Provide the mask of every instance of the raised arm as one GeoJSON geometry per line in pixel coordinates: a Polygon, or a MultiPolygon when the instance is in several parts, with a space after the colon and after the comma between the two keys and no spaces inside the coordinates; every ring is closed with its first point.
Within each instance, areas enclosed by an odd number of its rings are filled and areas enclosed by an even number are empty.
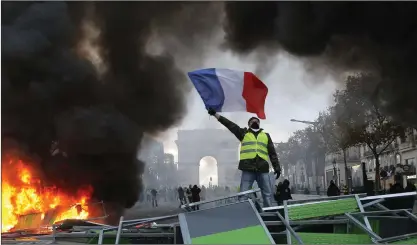
{"type": "Polygon", "coordinates": [[[246,129],[242,128],[241,128],[236,124],[224,117],[220,115],[212,109],[209,109],[208,111],[210,115],[211,115],[218,119],[218,121],[228,129],[229,129],[229,131],[235,135],[239,141],[242,141],[244,136],[246,132],[246,129]]]}

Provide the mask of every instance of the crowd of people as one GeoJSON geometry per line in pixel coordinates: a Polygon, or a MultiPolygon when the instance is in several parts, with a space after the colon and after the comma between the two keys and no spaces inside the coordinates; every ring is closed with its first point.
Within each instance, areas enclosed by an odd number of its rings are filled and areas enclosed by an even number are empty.
{"type": "Polygon", "coordinates": [[[188,203],[198,202],[203,200],[212,199],[217,197],[230,195],[235,190],[231,190],[228,186],[223,187],[221,186],[213,186],[205,187],[203,184],[200,188],[198,185],[189,185],[188,187],[184,187],[180,186],[177,188],[168,187],[152,188],[147,188],[141,196],[139,201],[142,203],[149,203],[153,207],[158,207],[158,204],[171,202],[172,203],[177,202],[181,205],[188,203]]]}
{"type": "MultiPolygon", "coordinates": [[[[187,203],[192,203],[201,201],[201,196],[205,196],[206,192],[206,189],[203,185],[201,190],[197,185],[191,186],[193,185],[189,185],[189,187],[178,187],[177,191],[179,196],[180,206],[187,203]]],[[[198,206],[195,206],[194,209],[198,210],[198,206]]]]}
{"type": "MultiPolygon", "coordinates": [[[[416,191],[416,186],[410,182],[407,182],[407,183],[404,189],[402,182],[401,184],[401,181],[396,181],[394,182],[396,183],[388,185],[390,186],[388,190],[383,190],[384,194],[394,194],[406,192],[411,192],[416,191]]],[[[327,190],[327,196],[338,196],[342,194],[348,194],[344,189],[346,188],[342,188],[342,192],[337,186],[332,179],[327,190]]]]}
{"type": "MultiPolygon", "coordinates": [[[[193,203],[206,200],[214,199],[217,197],[223,197],[239,192],[239,188],[233,188],[218,186],[213,186],[205,187],[203,184],[200,188],[198,185],[191,185],[184,187],[180,186],[177,188],[168,187],[154,188],[150,188],[146,189],[140,200],[142,203],[145,202],[150,204],[154,207],[158,207],[158,203],[164,202],[179,203],[180,206],[189,203],[193,203]]],[[[284,181],[280,182],[276,185],[274,198],[278,205],[282,205],[283,201],[292,199],[292,193],[294,193],[294,189],[290,185],[290,181],[286,179],[284,181]]],[[[398,193],[416,191],[416,187],[409,181],[404,189],[403,185],[398,181],[394,184],[390,184],[390,188],[385,193],[398,193]]],[[[332,179],[327,189],[327,196],[338,196],[344,194],[348,194],[344,187],[339,188],[332,179]]],[[[198,205],[193,208],[198,210],[198,205]]]]}
{"type": "MultiPolygon", "coordinates": [[[[141,196],[140,201],[142,203],[148,203],[153,207],[157,207],[162,203],[166,203],[170,202],[172,203],[177,202],[180,206],[189,203],[193,203],[206,200],[211,200],[219,197],[223,197],[231,195],[240,191],[238,187],[231,188],[227,186],[213,186],[205,187],[203,184],[201,187],[197,185],[190,185],[188,186],[180,186],[177,188],[168,187],[152,188],[147,188],[141,196]]],[[[278,204],[282,204],[282,201],[292,199],[290,186],[290,182],[286,179],[282,182],[279,182],[276,186],[276,191],[274,195],[274,199],[278,204]]],[[[198,210],[198,205],[194,209],[198,210]]],[[[257,198],[256,194],[254,198],[257,198]]]]}
{"type": "Polygon", "coordinates": [[[142,194],[141,193],[139,201],[142,203],[148,203],[152,205],[154,207],[158,207],[158,203],[165,202],[173,202],[178,199],[178,195],[176,193],[175,188],[167,187],[161,187],[159,188],[146,188],[142,194]]]}

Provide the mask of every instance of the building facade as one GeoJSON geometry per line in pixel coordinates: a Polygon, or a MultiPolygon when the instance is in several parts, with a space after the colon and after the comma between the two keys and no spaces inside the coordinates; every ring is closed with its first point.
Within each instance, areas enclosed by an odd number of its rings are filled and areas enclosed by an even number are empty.
{"type": "Polygon", "coordinates": [[[307,166],[304,160],[300,159],[294,164],[288,166],[288,170],[285,176],[290,182],[291,186],[295,187],[297,189],[301,190],[305,188],[307,188],[311,189],[311,188],[308,181],[308,175],[307,166]]]}
{"type": "Polygon", "coordinates": [[[141,143],[141,148],[138,152],[137,158],[141,161],[145,163],[145,168],[143,172],[142,178],[146,188],[147,187],[157,188],[161,185],[167,184],[166,178],[166,174],[164,170],[163,166],[165,159],[163,143],[149,136],[145,136],[141,143]]]}
{"type": "Polygon", "coordinates": [[[360,152],[360,147],[351,147],[346,150],[346,167],[344,158],[343,151],[339,151],[334,153],[330,153],[326,154],[325,161],[325,179],[326,187],[328,186],[331,180],[333,180],[337,186],[342,186],[344,185],[352,187],[359,186],[363,185],[362,177],[362,173],[360,170],[361,163],[360,152]]]}
{"type": "MultiPolygon", "coordinates": [[[[346,185],[352,188],[363,186],[363,173],[361,163],[365,162],[365,169],[368,180],[375,181],[376,162],[374,156],[369,148],[366,144],[350,147],[346,152],[347,169],[345,166],[344,161],[343,152],[341,151],[334,153],[327,153],[325,159],[325,182],[328,187],[330,180],[334,180],[337,185],[340,186],[346,185]]],[[[405,137],[399,137],[382,152],[379,157],[380,166],[380,170],[385,170],[389,176],[385,178],[382,178],[380,186],[384,189],[389,189],[389,184],[393,183],[393,179],[391,175],[398,166],[405,169],[405,174],[408,181],[415,182],[416,180],[417,150],[416,146],[417,138],[417,130],[407,130],[405,137]]]]}
{"type": "MultiPolygon", "coordinates": [[[[392,144],[387,147],[379,157],[380,166],[381,170],[386,170],[389,174],[388,178],[382,179],[381,184],[381,188],[388,189],[390,184],[394,182],[393,178],[390,178],[392,173],[398,168],[404,169],[405,178],[409,181],[416,183],[417,149],[416,145],[417,139],[417,130],[413,129],[410,129],[406,131],[405,137],[398,137],[392,144]]],[[[366,169],[366,173],[369,180],[375,181],[375,170],[376,166],[375,159],[370,149],[365,145],[360,146],[361,154],[361,160],[365,163],[366,169]]]]}
{"type": "Polygon", "coordinates": [[[221,129],[195,129],[193,130],[179,130],[177,140],[175,142],[178,148],[178,166],[179,174],[181,177],[182,185],[196,184],[200,183],[199,169],[202,158],[209,156],[213,157],[217,163],[217,170],[218,186],[235,186],[240,183],[239,172],[237,170],[239,159],[240,142],[229,131],[221,129]]]}

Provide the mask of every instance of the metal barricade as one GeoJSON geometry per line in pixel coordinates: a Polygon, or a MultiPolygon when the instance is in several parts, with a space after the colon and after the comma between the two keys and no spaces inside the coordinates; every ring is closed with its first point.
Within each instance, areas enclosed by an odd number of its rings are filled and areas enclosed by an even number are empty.
{"type": "Polygon", "coordinates": [[[182,205],[181,206],[182,209],[186,211],[192,211],[196,209],[195,207],[198,206],[199,210],[203,209],[212,208],[229,204],[233,203],[238,202],[241,197],[245,196],[249,196],[254,202],[257,201],[256,194],[257,192],[261,192],[260,191],[259,187],[258,189],[250,190],[242,192],[241,192],[227,196],[215,199],[202,201],[193,203],[189,203],[182,205]]]}

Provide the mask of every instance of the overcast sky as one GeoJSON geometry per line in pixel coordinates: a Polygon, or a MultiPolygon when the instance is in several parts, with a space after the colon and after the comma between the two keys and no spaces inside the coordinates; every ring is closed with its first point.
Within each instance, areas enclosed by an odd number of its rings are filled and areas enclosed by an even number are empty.
{"type": "MultiPolygon", "coordinates": [[[[289,122],[291,118],[302,120],[313,120],[318,116],[318,112],[324,109],[332,103],[332,94],[336,88],[336,83],[332,81],[330,77],[319,77],[310,75],[304,68],[302,62],[295,58],[287,54],[279,54],[273,62],[270,71],[263,71],[262,74],[257,74],[260,79],[267,84],[269,91],[266,101],[266,115],[267,119],[261,121],[261,127],[270,133],[274,142],[286,141],[293,132],[306,126],[305,124],[289,122]]],[[[177,155],[177,150],[174,141],[177,138],[177,129],[224,128],[214,118],[210,118],[201,99],[194,88],[188,96],[188,112],[180,126],[169,130],[160,136],[164,143],[165,151],[177,155]]],[[[211,53],[205,60],[201,68],[226,68],[254,72],[260,70],[252,59],[240,59],[230,53],[222,51],[217,51],[211,53]]],[[[247,120],[254,114],[239,112],[241,113],[224,113],[222,114],[243,127],[247,126],[247,120]]]]}

